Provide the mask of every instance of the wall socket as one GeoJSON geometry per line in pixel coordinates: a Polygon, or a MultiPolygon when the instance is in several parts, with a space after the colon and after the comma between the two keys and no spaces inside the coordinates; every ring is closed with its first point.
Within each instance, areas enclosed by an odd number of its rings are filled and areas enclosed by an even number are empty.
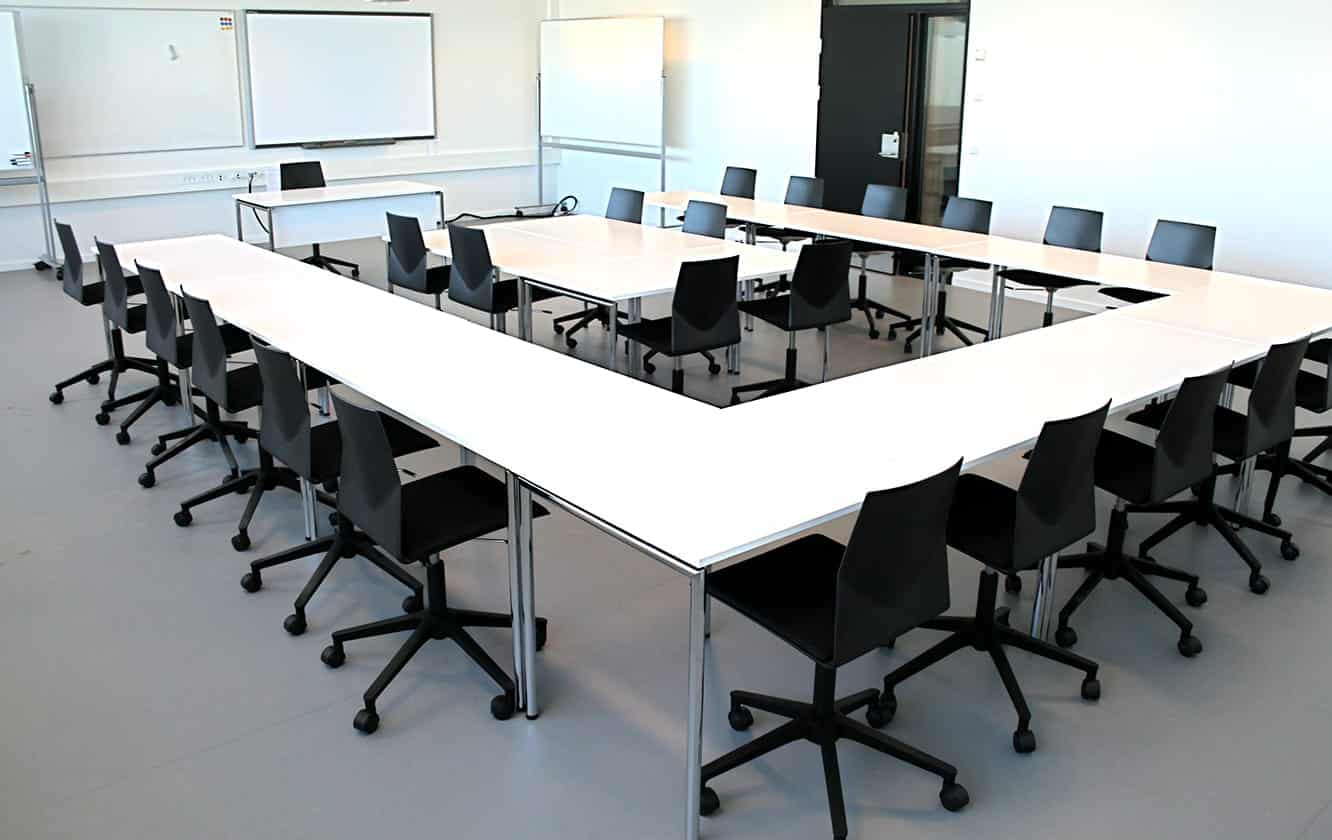
{"type": "Polygon", "coordinates": [[[249,183],[251,176],[255,176],[256,181],[260,181],[263,175],[262,171],[235,169],[220,170],[184,173],[181,184],[186,187],[199,188],[215,187],[219,189],[245,185],[249,183]]]}

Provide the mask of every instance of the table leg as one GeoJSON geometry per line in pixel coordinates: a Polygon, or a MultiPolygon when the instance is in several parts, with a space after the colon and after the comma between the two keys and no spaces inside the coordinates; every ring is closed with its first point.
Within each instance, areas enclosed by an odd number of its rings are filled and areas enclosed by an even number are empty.
{"type": "Polygon", "coordinates": [[[526,655],[524,613],[526,602],[522,589],[524,580],[522,550],[524,539],[521,517],[522,509],[522,486],[519,478],[511,472],[506,472],[508,519],[507,541],[512,624],[513,666],[517,709],[527,709],[528,662],[526,655]]]}
{"type": "MultiPolygon", "coordinates": [[[[304,519],[305,537],[307,541],[316,539],[318,535],[318,524],[316,514],[316,494],[313,485],[308,479],[301,477],[299,483],[304,519]]],[[[305,364],[297,360],[297,370],[303,389],[307,383],[307,369],[305,364]]]]}
{"type": "Polygon", "coordinates": [[[331,405],[330,388],[326,385],[321,387],[317,391],[317,409],[321,417],[328,418],[331,413],[331,405]]]}
{"type": "Polygon", "coordinates": [[[704,684],[706,641],[706,570],[701,570],[689,576],[689,655],[688,678],[688,727],[686,743],[686,795],[685,840],[699,840],[700,814],[702,751],[702,735],[704,704],[704,684]]]}
{"type": "MultiPolygon", "coordinates": [[[[748,279],[744,281],[742,300],[753,300],[754,296],[754,288],[755,284],[753,279],[748,279]]],[[[744,330],[748,332],[753,332],[754,326],[754,321],[751,313],[745,313],[744,320],[744,330]]]]}
{"type": "Polygon", "coordinates": [[[933,351],[938,288],[938,258],[931,254],[926,254],[923,274],[924,286],[922,306],[920,345],[920,358],[928,357],[933,351]]]}
{"type": "Polygon", "coordinates": [[[1056,595],[1055,588],[1058,559],[1057,555],[1052,555],[1043,559],[1038,569],[1038,578],[1030,629],[1031,635],[1038,639],[1045,640],[1049,639],[1056,595]]]}
{"type": "Polygon", "coordinates": [[[273,210],[271,208],[267,211],[268,223],[268,239],[270,251],[276,251],[275,239],[276,241],[275,233],[276,235],[273,210]]]}
{"type": "Polygon", "coordinates": [[[524,681],[525,713],[528,720],[535,720],[540,712],[537,688],[536,625],[533,535],[533,502],[531,489],[524,483],[519,483],[519,521],[521,536],[519,547],[519,571],[522,601],[522,639],[525,668],[524,681]]]}
{"type": "Polygon", "coordinates": [[[618,303],[613,301],[608,304],[609,313],[608,332],[609,343],[607,364],[609,369],[613,371],[618,371],[618,303]]]}
{"type": "MultiPolygon", "coordinates": [[[[186,426],[195,424],[192,399],[192,381],[189,366],[177,370],[181,405],[186,426]]],[[[176,330],[178,337],[186,333],[185,323],[187,315],[183,299],[178,297],[175,299],[176,309],[176,330]]]]}
{"type": "Polygon", "coordinates": [[[1004,309],[1006,297],[1005,281],[1002,275],[1006,267],[996,265],[992,267],[992,297],[987,340],[996,340],[1002,336],[1004,309]]]}
{"type": "MultiPolygon", "coordinates": [[[[629,360],[629,375],[636,378],[641,377],[642,367],[642,348],[637,342],[631,342],[628,351],[630,355],[629,360]]],[[[631,323],[638,323],[641,319],[641,298],[634,298],[629,301],[629,307],[627,321],[631,323]]]]}
{"type": "Polygon", "coordinates": [[[520,276],[516,279],[518,294],[518,331],[520,340],[532,341],[532,311],[531,288],[524,277],[520,276]]]}
{"type": "Polygon", "coordinates": [[[243,209],[242,204],[238,201],[234,201],[235,207],[236,235],[237,241],[244,242],[243,231],[243,209]]]}

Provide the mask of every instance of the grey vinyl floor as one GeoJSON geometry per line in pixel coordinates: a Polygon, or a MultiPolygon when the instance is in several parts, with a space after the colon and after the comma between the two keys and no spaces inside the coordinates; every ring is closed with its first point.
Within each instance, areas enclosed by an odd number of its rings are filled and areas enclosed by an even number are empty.
{"type": "MultiPolygon", "coordinates": [[[[402,592],[377,571],[352,561],[339,567],[311,607],[309,633],[293,639],[280,626],[312,563],[272,571],[262,592],[247,596],[237,583],[249,560],[300,540],[299,501],[289,493],[268,496],[251,531],[256,546],[241,556],[227,542],[243,502],[239,497],[203,507],[188,530],[171,524],[175,504],[223,477],[218,452],[204,447],[162,469],[151,492],[135,485],[153,435],[181,425],[179,409],[154,409],[123,448],[91,420],[104,387],[75,385],[59,408],[46,402],[51,384],[103,355],[97,314],[69,302],[49,274],[0,274],[0,442],[0,837],[141,840],[148,838],[674,838],[682,828],[687,588],[675,575],[570,517],[553,514],[536,525],[538,608],[551,622],[550,645],[539,659],[544,711],[539,721],[495,722],[487,712],[493,688],[451,643],[430,644],[384,695],[380,732],[365,738],[350,728],[361,693],[397,646],[395,637],[350,645],[347,666],[334,673],[318,661],[329,630],[396,614],[402,592]]],[[[1123,585],[1105,584],[1079,615],[1080,651],[1101,661],[1104,698],[1094,706],[1078,699],[1079,675],[1016,652],[1014,663],[1033,708],[1038,752],[1022,757],[1010,750],[1014,713],[987,658],[967,650],[904,684],[891,734],[957,764],[973,803],[956,816],[940,809],[935,779],[851,744],[839,748],[854,838],[1332,838],[1332,571],[1332,506],[1291,482],[1279,507],[1305,551],[1297,563],[1285,563],[1269,540],[1251,538],[1273,581],[1266,598],[1249,594],[1243,567],[1213,534],[1188,529],[1159,550],[1157,559],[1199,571],[1212,598],[1194,617],[1207,650],[1190,662],[1175,653],[1175,629],[1123,585]]],[[[718,779],[723,811],[703,824],[707,838],[813,838],[830,836],[818,751],[803,743],[718,779]]],[[[717,607],[707,666],[706,758],[746,741],[726,726],[726,691],[740,688],[801,698],[811,691],[812,667],[800,656],[725,607],[717,607]]],[[[503,610],[508,602],[503,546],[481,541],[451,553],[448,568],[453,600],[470,608],[503,610]]],[[[899,342],[869,341],[860,319],[833,330],[834,375],[906,360],[899,342]]],[[[839,686],[845,693],[876,685],[883,674],[932,642],[919,631],[841,670],[839,686]]],[[[784,335],[761,326],[746,341],[744,381],[776,376],[782,365],[784,335]]],[[[954,611],[973,609],[978,566],[952,557],[954,611]]],[[[875,277],[872,293],[910,312],[919,308],[919,286],[875,277]]],[[[723,404],[728,383],[690,360],[690,394],[723,404]]],[[[612,464],[589,452],[586,466],[633,493],[632,452],[612,464]]],[[[589,423],[614,419],[614,409],[572,392],[547,410],[586,413],[589,423]]],[[[366,282],[382,282],[383,254],[375,242],[331,249],[363,260],[366,282]]],[[[987,298],[958,290],[953,303],[963,316],[983,319],[987,298]]],[[[457,450],[448,445],[411,460],[416,469],[450,465],[457,450]]],[[[1038,323],[1035,307],[1009,303],[1010,330],[1038,323]]],[[[477,638],[504,663],[508,633],[481,631],[477,638]]],[[[593,327],[576,352],[602,359],[605,335],[593,327]]],[[[801,371],[816,372],[815,344],[806,338],[801,371]]],[[[1033,586],[1020,599],[1005,595],[1024,624],[1033,586]]],[[[1015,479],[1021,463],[995,464],[995,474],[1015,479]]],[[[538,338],[563,349],[541,315],[538,338]]],[[[561,313],[577,307],[555,300],[545,308],[561,313]]],[[[753,734],[775,725],[760,713],[753,734]]],[[[1065,596],[1078,578],[1062,575],[1065,596]]],[[[826,529],[845,536],[847,520],[826,529]]]]}

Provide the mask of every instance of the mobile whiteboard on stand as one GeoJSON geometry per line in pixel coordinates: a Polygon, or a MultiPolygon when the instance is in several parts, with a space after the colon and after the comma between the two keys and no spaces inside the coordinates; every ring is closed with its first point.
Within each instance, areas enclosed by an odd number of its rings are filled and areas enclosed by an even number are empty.
{"type": "Polygon", "coordinates": [[[10,11],[0,11],[0,145],[0,187],[35,185],[38,191],[44,238],[44,253],[33,265],[40,271],[58,264],[54,256],[55,252],[49,195],[41,145],[34,89],[24,75],[18,13],[10,11]]]}
{"type": "Polygon", "coordinates": [[[658,160],[660,164],[660,190],[666,190],[666,163],[664,45],[665,20],[662,16],[547,20],[540,23],[538,90],[538,203],[545,203],[545,153],[547,149],[583,152],[658,160]]]}

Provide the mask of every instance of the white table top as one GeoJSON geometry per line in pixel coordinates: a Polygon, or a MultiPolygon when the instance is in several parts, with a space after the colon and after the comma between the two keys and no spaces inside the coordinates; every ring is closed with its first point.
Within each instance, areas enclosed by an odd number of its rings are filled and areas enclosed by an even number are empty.
{"type": "Polygon", "coordinates": [[[267,209],[324,203],[438,193],[442,193],[443,187],[420,182],[398,180],[371,183],[339,185],[330,187],[287,190],[271,190],[259,192],[234,194],[233,199],[238,202],[267,209]]]}

